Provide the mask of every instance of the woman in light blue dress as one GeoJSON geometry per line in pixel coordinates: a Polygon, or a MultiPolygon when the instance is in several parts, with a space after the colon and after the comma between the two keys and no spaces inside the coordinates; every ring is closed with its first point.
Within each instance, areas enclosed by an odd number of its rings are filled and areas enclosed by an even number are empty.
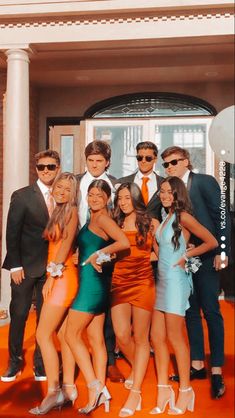
{"type": "Polygon", "coordinates": [[[190,354],[186,338],[185,323],[185,312],[189,307],[188,299],[193,290],[191,272],[187,273],[185,263],[193,257],[200,255],[215,248],[218,244],[214,236],[191,215],[191,205],[186,188],[182,180],[176,177],[168,177],[161,182],[160,193],[160,200],[168,215],[157,229],[156,236],[157,243],[156,248],[158,255],[158,275],[155,306],[152,320],[151,335],[152,345],[154,349],[156,366],[158,378],[158,391],[157,406],[150,411],[151,414],[163,413],[168,403],[170,407],[168,414],[175,415],[184,414],[187,410],[194,411],[195,394],[190,384],[190,354]],[[170,356],[168,346],[168,341],[170,342],[175,354],[180,380],[179,395],[175,405],[175,395],[173,389],[168,383],[168,372],[170,356]],[[199,238],[202,243],[197,246],[187,247],[191,234],[199,238]]]}

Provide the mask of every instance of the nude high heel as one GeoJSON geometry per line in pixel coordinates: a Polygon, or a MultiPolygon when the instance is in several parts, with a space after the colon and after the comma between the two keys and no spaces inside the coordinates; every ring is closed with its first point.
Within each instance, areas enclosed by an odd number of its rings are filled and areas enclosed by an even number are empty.
{"type": "Polygon", "coordinates": [[[55,408],[61,409],[61,408],[64,403],[64,396],[62,391],[59,387],[57,388],[48,388],[48,393],[49,395],[43,405],[43,402],[38,406],[29,410],[29,414],[30,413],[34,415],[42,415],[46,414],[51,410],[55,408]]]}
{"type": "Polygon", "coordinates": [[[109,404],[111,397],[105,385],[102,389],[99,389],[101,384],[101,382],[100,381],[96,379],[87,385],[88,389],[92,389],[94,388],[96,392],[95,400],[92,406],[88,403],[84,408],[79,408],[78,411],[80,414],[84,414],[87,415],[101,405],[104,404],[105,412],[109,412],[109,404]]]}
{"type": "Polygon", "coordinates": [[[132,409],[124,407],[120,410],[119,415],[119,417],[128,417],[134,415],[135,411],[140,411],[141,409],[142,399],[141,395],[141,392],[142,391],[131,388],[130,391],[134,393],[138,393],[139,395],[139,401],[135,409],[132,409]]]}
{"type": "Polygon", "coordinates": [[[78,396],[78,392],[75,384],[63,384],[62,386],[62,390],[64,398],[64,404],[67,404],[68,402],[72,402],[73,405],[78,396]],[[69,395],[66,391],[66,388],[73,388],[73,390],[72,390],[69,395]]]}
{"type": "Polygon", "coordinates": [[[185,413],[186,411],[187,410],[191,412],[195,411],[194,410],[195,398],[195,394],[192,388],[193,387],[189,387],[185,389],[183,389],[179,388],[179,391],[182,392],[190,392],[190,390],[192,394],[191,398],[188,401],[184,409],[179,408],[175,406],[172,409],[168,410],[168,414],[171,415],[180,415],[185,413]]]}
{"type": "Polygon", "coordinates": [[[170,395],[168,399],[166,399],[165,403],[162,408],[162,409],[158,406],[155,407],[148,413],[153,414],[159,414],[164,413],[166,407],[169,402],[170,409],[173,409],[175,405],[175,395],[174,390],[173,390],[171,385],[168,385],[158,384],[157,387],[164,388],[168,388],[170,391],[170,395]]]}

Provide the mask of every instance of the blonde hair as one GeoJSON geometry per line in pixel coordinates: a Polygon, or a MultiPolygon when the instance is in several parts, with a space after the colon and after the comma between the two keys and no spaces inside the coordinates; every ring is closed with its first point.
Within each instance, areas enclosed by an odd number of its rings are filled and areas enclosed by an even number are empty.
{"type": "Polygon", "coordinates": [[[62,180],[66,180],[70,181],[71,189],[70,196],[68,202],[56,206],[51,217],[48,222],[43,235],[47,239],[49,239],[53,241],[57,241],[61,238],[66,238],[67,236],[66,227],[70,220],[72,215],[73,208],[77,206],[77,182],[76,178],[72,173],[68,172],[63,172],[58,175],[55,179],[52,188],[52,194],[55,187],[58,182],[62,180]]]}

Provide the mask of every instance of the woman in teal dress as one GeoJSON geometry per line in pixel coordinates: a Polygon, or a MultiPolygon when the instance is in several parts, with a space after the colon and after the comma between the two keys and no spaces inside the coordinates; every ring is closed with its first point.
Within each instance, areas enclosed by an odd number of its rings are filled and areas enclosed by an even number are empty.
{"type": "Polygon", "coordinates": [[[107,182],[101,179],[92,181],[88,189],[88,203],[90,210],[90,221],[81,230],[78,236],[79,258],[79,272],[80,284],[78,292],[75,298],[68,315],[66,334],[66,339],[77,363],[84,376],[88,389],[88,404],[84,407],[79,409],[79,413],[88,414],[102,403],[108,411],[110,395],[105,385],[105,381],[107,358],[107,354],[104,340],[103,329],[105,316],[105,312],[109,305],[110,279],[110,274],[106,276],[105,272],[102,271],[102,263],[110,260],[115,253],[129,248],[129,242],[125,235],[122,231],[111,218],[108,212],[107,205],[111,195],[111,189],[107,182]],[[91,352],[91,358],[89,351],[83,338],[83,334],[86,329],[91,352]]]}
{"type": "Polygon", "coordinates": [[[185,413],[187,409],[193,412],[194,408],[195,393],[190,385],[190,354],[185,335],[185,312],[189,307],[188,299],[193,290],[191,272],[187,273],[185,264],[188,259],[202,254],[215,248],[218,244],[214,236],[191,215],[191,205],[186,188],[182,180],[176,177],[167,177],[160,185],[160,200],[168,215],[158,228],[156,233],[158,258],[158,273],[155,308],[152,320],[151,333],[152,345],[154,349],[156,366],[158,378],[158,391],[157,406],[150,411],[151,414],[163,413],[169,402],[170,408],[167,414],[176,415],[185,413]],[[175,395],[172,387],[168,384],[169,352],[167,338],[171,344],[175,354],[180,380],[179,395],[175,404],[175,395]],[[202,241],[198,246],[188,246],[191,233],[202,241]]]}

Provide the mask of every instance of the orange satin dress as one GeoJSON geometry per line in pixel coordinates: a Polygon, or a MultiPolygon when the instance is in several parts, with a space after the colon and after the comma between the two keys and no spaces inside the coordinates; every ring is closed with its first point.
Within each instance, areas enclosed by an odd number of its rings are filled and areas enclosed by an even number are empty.
{"type": "Polygon", "coordinates": [[[151,234],[148,234],[147,243],[141,247],[137,247],[136,242],[136,231],[124,231],[130,243],[130,249],[128,252],[118,253],[121,254],[115,264],[112,277],[111,298],[111,305],[113,306],[124,303],[129,303],[140,308],[150,311],[153,309],[155,298],[155,285],[152,267],[150,260],[150,256],[152,248],[152,243],[153,239],[151,234]]]}
{"type": "MultiPolygon", "coordinates": [[[[77,269],[74,264],[72,260],[72,256],[73,252],[71,250],[64,263],[65,267],[62,276],[54,279],[54,283],[51,294],[46,300],[45,303],[48,303],[52,305],[67,307],[70,307],[76,295],[78,288],[78,276],[77,269]]],[[[49,241],[48,259],[48,263],[54,260],[57,252],[61,244],[61,240],[56,241],[49,241]]]]}

